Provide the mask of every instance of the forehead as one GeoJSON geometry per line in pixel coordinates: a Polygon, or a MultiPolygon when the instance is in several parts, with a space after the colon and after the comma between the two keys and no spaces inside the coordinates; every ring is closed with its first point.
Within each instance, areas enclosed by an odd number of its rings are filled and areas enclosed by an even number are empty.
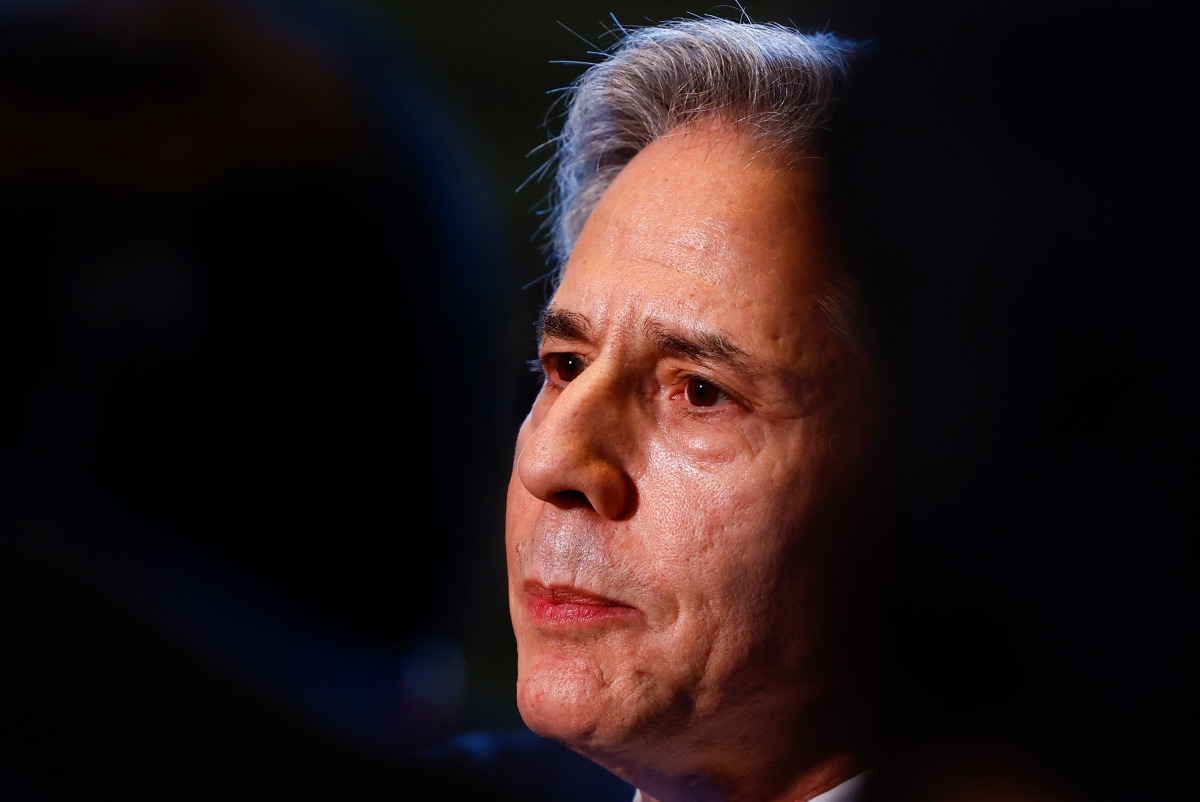
{"type": "Polygon", "coordinates": [[[551,306],[584,314],[602,331],[611,326],[644,326],[647,318],[687,329],[713,330],[762,355],[794,358],[816,325],[824,326],[824,317],[817,305],[831,276],[831,250],[822,202],[822,176],[819,160],[801,168],[782,168],[758,155],[752,143],[727,130],[677,131],[650,144],[627,165],[604,193],[580,234],[551,306]]]}

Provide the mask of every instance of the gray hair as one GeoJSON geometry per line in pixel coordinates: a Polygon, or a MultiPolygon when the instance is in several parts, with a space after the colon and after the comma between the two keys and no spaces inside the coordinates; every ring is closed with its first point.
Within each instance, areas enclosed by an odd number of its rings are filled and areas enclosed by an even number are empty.
{"type": "MultiPolygon", "coordinates": [[[[696,16],[641,27],[619,28],[621,36],[566,89],[561,101],[566,104],[562,130],[549,144],[555,150],[534,176],[541,177],[553,169],[555,178],[542,227],[553,264],[552,283],[556,284],[588,216],[619,171],[646,145],[682,125],[719,121],[747,134],[762,147],[762,153],[784,166],[792,166],[815,152],[829,122],[832,108],[847,83],[849,62],[870,44],[823,32],[805,34],[779,24],[737,21],[711,16],[696,16]]],[[[824,305],[834,328],[857,350],[864,347],[856,301],[844,282],[839,282],[824,305]]]]}

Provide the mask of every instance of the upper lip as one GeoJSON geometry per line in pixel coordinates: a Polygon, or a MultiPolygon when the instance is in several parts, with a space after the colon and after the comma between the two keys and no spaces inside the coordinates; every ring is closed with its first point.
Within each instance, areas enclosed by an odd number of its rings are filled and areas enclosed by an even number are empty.
{"type": "Polygon", "coordinates": [[[630,606],[620,601],[583,589],[567,585],[556,584],[546,585],[530,579],[525,583],[524,588],[527,594],[538,596],[553,604],[587,604],[601,606],[618,606],[625,607],[630,606]]]}

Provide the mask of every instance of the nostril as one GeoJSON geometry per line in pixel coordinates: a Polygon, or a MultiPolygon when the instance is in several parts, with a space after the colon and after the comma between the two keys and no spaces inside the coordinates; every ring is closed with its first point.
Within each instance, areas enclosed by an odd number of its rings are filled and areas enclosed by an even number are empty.
{"type": "Polygon", "coordinates": [[[556,502],[563,506],[590,506],[587,496],[582,491],[576,490],[565,490],[559,491],[554,494],[556,502]]]}

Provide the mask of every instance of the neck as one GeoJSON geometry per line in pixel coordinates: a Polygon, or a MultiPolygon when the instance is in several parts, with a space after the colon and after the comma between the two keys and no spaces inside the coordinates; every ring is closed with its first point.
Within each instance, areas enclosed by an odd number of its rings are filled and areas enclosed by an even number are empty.
{"type": "Polygon", "coordinates": [[[692,775],[682,776],[668,776],[652,771],[643,773],[641,779],[633,783],[640,789],[642,802],[806,802],[852,778],[864,770],[859,760],[848,754],[833,755],[801,770],[780,771],[774,766],[752,774],[724,778],[692,775]]]}

